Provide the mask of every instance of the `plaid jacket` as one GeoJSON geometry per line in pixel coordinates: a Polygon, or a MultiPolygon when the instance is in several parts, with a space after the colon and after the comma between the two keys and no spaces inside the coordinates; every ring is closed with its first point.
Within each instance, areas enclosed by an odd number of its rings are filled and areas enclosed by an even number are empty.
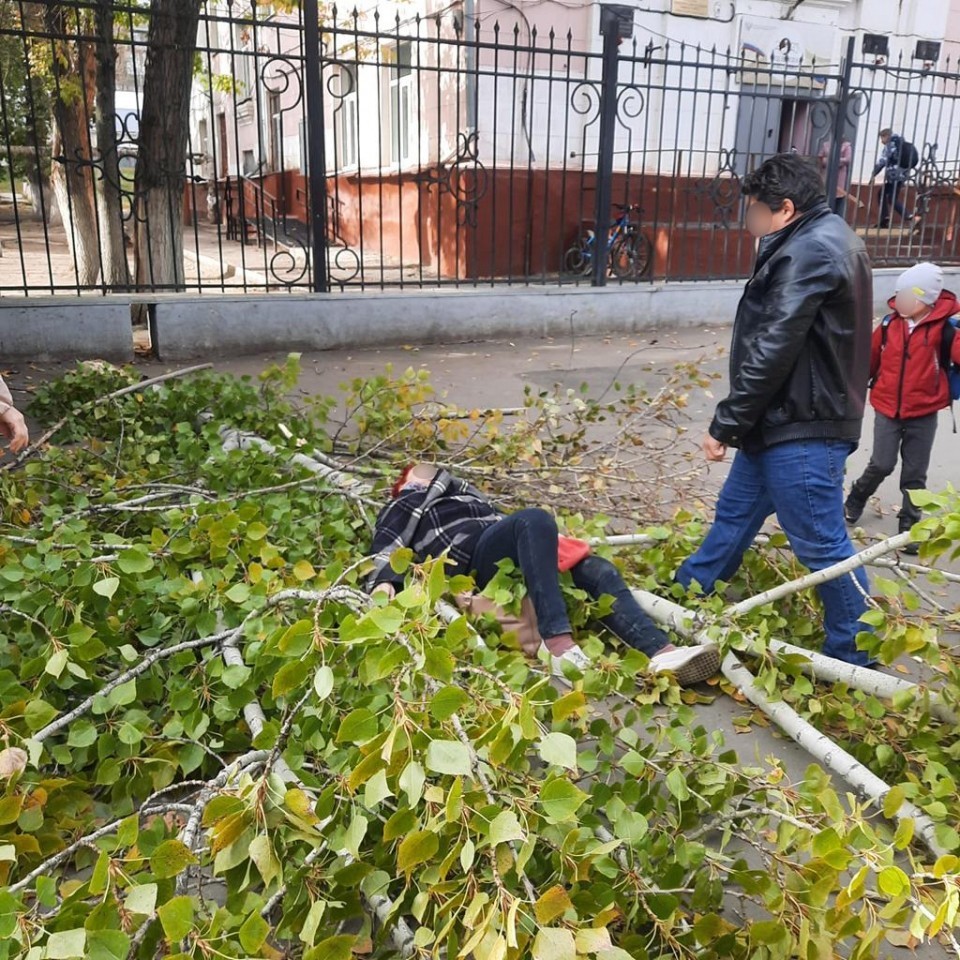
{"type": "Polygon", "coordinates": [[[381,511],[377,519],[371,552],[376,564],[367,581],[368,589],[385,582],[400,586],[404,578],[394,572],[389,562],[392,554],[399,548],[410,547],[418,562],[446,554],[454,563],[453,573],[469,573],[476,542],[487,527],[500,520],[501,516],[479,490],[441,470],[427,488],[415,488],[404,491],[381,511]]]}

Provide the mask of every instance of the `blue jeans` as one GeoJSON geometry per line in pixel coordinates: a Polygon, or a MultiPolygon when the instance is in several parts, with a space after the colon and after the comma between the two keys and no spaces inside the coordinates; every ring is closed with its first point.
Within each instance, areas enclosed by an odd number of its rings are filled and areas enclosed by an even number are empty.
{"type": "MultiPolygon", "coordinates": [[[[539,633],[545,639],[571,633],[571,626],[559,582],[558,563],[558,528],[554,517],[547,511],[537,508],[528,508],[510,515],[486,528],[475,545],[472,560],[477,588],[483,589],[498,572],[497,564],[504,559],[510,559],[519,567],[536,614],[539,633]]],[[[624,642],[650,657],[669,643],[669,639],[639,606],[614,564],[601,557],[590,555],[571,569],[574,585],[596,600],[607,594],[615,599],[611,613],[602,619],[602,623],[624,642]]]]}
{"type": "MultiPolygon", "coordinates": [[[[843,482],[845,461],[854,448],[848,441],[804,440],[779,444],[757,453],[738,452],[718,500],[715,521],[700,548],[680,567],[676,580],[688,588],[695,580],[707,594],[713,591],[717,581],[730,581],[767,517],[774,511],[799,561],[814,572],[853,556],[855,550],[849,538],[843,515],[843,482]]],[[[858,621],[867,608],[864,596],[869,590],[868,578],[862,568],[855,573],[860,589],[846,575],[817,587],[824,607],[825,654],[861,666],[870,663],[868,655],[856,647],[856,635],[870,628],[858,621]]]]}

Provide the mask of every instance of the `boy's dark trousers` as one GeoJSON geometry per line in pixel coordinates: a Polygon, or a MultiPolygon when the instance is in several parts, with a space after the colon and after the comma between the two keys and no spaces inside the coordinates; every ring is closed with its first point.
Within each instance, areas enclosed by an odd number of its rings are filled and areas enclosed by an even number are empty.
{"type": "Polygon", "coordinates": [[[874,443],[870,461],[862,476],[854,483],[847,499],[847,505],[859,514],[883,481],[894,471],[899,456],[902,460],[900,487],[903,494],[903,501],[899,517],[899,528],[901,532],[908,530],[921,519],[922,513],[911,501],[909,491],[925,489],[928,469],[938,421],[938,413],[910,419],[895,419],[875,412],[874,443]]]}

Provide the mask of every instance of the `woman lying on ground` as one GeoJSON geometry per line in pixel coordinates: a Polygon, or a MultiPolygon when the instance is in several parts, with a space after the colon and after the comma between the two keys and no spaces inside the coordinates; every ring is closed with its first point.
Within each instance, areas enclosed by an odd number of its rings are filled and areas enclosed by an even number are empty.
{"type": "MultiPolygon", "coordinates": [[[[479,490],[446,472],[423,463],[406,469],[392,490],[392,499],[377,518],[372,550],[375,566],[367,584],[372,591],[394,594],[404,581],[390,566],[390,557],[399,548],[410,547],[417,562],[446,555],[450,575],[471,574],[479,591],[497,574],[499,562],[509,558],[520,569],[536,616],[537,628],[555,673],[562,676],[565,663],[582,672],[591,662],[572,638],[572,630],[560,586],[560,538],[555,518],[544,509],[528,508],[509,515],[500,514],[479,490]]],[[[712,645],[677,648],[641,609],[613,563],[585,551],[569,568],[575,585],[595,600],[608,594],[614,601],[611,611],[601,622],[625,643],[649,656],[651,672],[672,672],[681,685],[695,684],[715,674],[719,667],[719,651],[712,645]]]]}

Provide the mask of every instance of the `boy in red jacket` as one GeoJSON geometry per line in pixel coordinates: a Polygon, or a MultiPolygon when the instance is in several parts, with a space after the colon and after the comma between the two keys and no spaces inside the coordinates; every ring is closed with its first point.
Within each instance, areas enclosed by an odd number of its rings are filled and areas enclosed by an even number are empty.
{"type": "MultiPolygon", "coordinates": [[[[899,531],[908,531],[921,517],[921,511],[911,502],[910,491],[924,489],[940,410],[951,405],[944,344],[950,317],[960,311],[960,305],[952,292],[943,289],[943,269],[932,263],[920,263],[905,271],[897,281],[896,296],[889,303],[894,312],[873,331],[871,359],[871,403],[875,410],[874,443],[870,461],[862,476],[853,485],[845,503],[845,519],[853,525],[860,519],[868,499],[894,470],[899,456],[902,460],[900,483],[903,499],[899,517],[899,531]]],[[[960,364],[960,336],[953,335],[949,359],[960,364]]],[[[919,545],[911,544],[905,552],[916,553],[919,545]]]]}

